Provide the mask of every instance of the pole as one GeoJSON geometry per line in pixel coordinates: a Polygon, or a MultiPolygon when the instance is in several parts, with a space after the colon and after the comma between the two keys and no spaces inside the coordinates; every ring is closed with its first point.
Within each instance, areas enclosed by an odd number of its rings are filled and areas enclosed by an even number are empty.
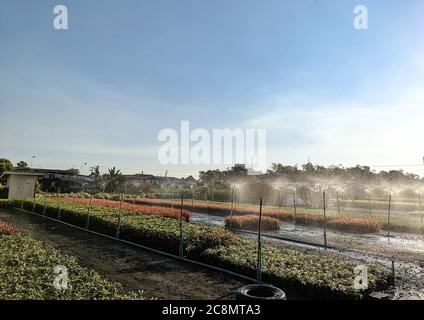
{"type": "Polygon", "coordinates": [[[45,217],[46,213],[47,201],[47,188],[46,191],[44,202],[43,214],[45,217]]]}
{"type": "Polygon", "coordinates": [[[278,188],[278,200],[277,198],[278,202],[278,207],[281,208],[281,201],[280,188],[278,188]]]}
{"type": "Polygon", "coordinates": [[[390,242],[390,223],[391,207],[391,194],[389,194],[389,198],[388,213],[388,236],[387,234],[389,242],[390,242]]]}
{"type": "Polygon", "coordinates": [[[324,223],[324,248],[327,249],[327,236],[326,215],[326,198],[325,191],[323,191],[323,205],[324,223]]]}
{"type": "Polygon", "coordinates": [[[194,199],[195,195],[194,186],[192,189],[192,209],[194,206],[194,199]]]}
{"type": "Polygon", "coordinates": [[[391,262],[392,268],[392,283],[394,286],[396,282],[395,275],[395,262],[393,257],[391,262]]]}
{"type": "Polygon", "coordinates": [[[179,256],[182,257],[183,257],[184,253],[184,247],[183,230],[183,209],[184,201],[184,197],[182,194],[181,198],[181,202],[180,217],[180,237],[179,252],[179,256]]]}
{"type": "Polygon", "coordinates": [[[340,215],[340,210],[339,197],[339,193],[337,190],[336,194],[337,200],[337,207],[338,215],[340,215]]]}
{"type": "Polygon", "coordinates": [[[262,211],[263,200],[261,197],[260,202],[259,214],[258,233],[258,248],[257,267],[257,281],[260,282],[261,282],[262,267],[262,250],[261,231],[262,211]]]}
{"type": "Polygon", "coordinates": [[[36,197],[34,194],[33,201],[33,205],[32,212],[35,212],[36,201],[36,197]]]}
{"type": "Polygon", "coordinates": [[[116,238],[119,238],[120,236],[121,220],[122,210],[121,210],[122,208],[123,196],[121,195],[119,210],[118,215],[118,222],[116,232],[116,238]]]}
{"type": "Polygon", "coordinates": [[[368,199],[369,201],[369,213],[371,216],[372,212],[371,199],[370,194],[368,199]]]}
{"type": "Polygon", "coordinates": [[[419,197],[420,209],[421,223],[423,223],[423,211],[422,200],[421,193],[419,193],[419,197]]]}
{"type": "Polygon", "coordinates": [[[294,228],[296,228],[296,224],[297,212],[296,197],[296,191],[297,190],[293,189],[293,197],[294,213],[294,228]]]}
{"type": "Polygon", "coordinates": [[[59,221],[61,219],[61,215],[60,200],[60,188],[58,187],[57,195],[58,203],[58,215],[57,217],[59,221]]]}
{"type": "Polygon", "coordinates": [[[231,194],[231,204],[230,219],[230,230],[232,227],[232,220],[234,208],[234,188],[232,188],[231,191],[232,191],[231,194]]]}
{"type": "Polygon", "coordinates": [[[88,230],[89,229],[90,217],[90,213],[91,205],[93,197],[92,195],[90,198],[88,207],[87,211],[86,224],[85,228],[88,230]]]}

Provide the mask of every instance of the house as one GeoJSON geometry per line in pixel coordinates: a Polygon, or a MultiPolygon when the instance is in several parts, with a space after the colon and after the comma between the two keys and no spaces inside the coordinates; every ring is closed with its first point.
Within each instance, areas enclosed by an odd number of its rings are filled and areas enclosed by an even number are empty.
{"type": "Polygon", "coordinates": [[[6,188],[8,188],[8,200],[22,199],[27,198],[34,197],[36,190],[36,183],[39,178],[44,175],[39,173],[26,172],[10,171],[6,171],[0,176],[0,180],[6,178],[7,180],[6,184],[6,188]]]}
{"type": "Polygon", "coordinates": [[[66,170],[56,169],[23,168],[15,172],[29,173],[33,173],[40,174],[41,178],[39,180],[41,187],[42,191],[55,192],[59,191],[63,193],[75,192],[84,191],[86,187],[92,182],[93,178],[89,176],[80,175],[76,169],[68,169],[66,170]]]}

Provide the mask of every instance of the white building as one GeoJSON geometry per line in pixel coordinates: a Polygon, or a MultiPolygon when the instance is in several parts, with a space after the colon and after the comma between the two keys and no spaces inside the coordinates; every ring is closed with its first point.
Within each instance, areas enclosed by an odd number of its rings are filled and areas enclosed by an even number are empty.
{"type": "Polygon", "coordinates": [[[43,176],[43,174],[36,173],[22,172],[6,171],[0,176],[0,180],[4,178],[8,178],[7,179],[6,187],[9,189],[8,194],[8,200],[22,199],[26,198],[30,198],[35,196],[35,192],[36,182],[39,177],[43,176]]]}

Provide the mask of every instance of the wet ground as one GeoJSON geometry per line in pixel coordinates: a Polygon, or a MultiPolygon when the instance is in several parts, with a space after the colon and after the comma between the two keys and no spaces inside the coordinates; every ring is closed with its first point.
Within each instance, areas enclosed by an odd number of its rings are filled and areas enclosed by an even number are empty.
{"type": "MultiPolygon", "coordinates": [[[[327,250],[324,249],[324,233],[322,229],[299,226],[289,223],[282,223],[278,231],[267,231],[263,233],[265,241],[284,248],[291,247],[304,250],[321,250],[330,255],[335,255],[366,262],[376,262],[381,263],[391,268],[394,260],[396,280],[396,285],[388,289],[385,293],[392,299],[424,299],[424,243],[422,235],[391,233],[389,238],[386,232],[374,234],[354,234],[327,230],[327,250]]],[[[199,213],[192,213],[192,222],[218,226],[224,226],[224,218],[222,217],[199,213]]],[[[240,233],[247,237],[255,239],[255,234],[240,233]]]]}
{"type": "Polygon", "coordinates": [[[248,283],[227,275],[145,250],[73,228],[65,225],[26,213],[12,210],[0,209],[0,218],[7,219],[12,222],[14,226],[34,238],[51,244],[64,254],[75,256],[83,266],[92,268],[101,274],[114,281],[121,283],[126,291],[144,291],[146,297],[151,297],[161,299],[231,299],[236,289],[248,283]]]}

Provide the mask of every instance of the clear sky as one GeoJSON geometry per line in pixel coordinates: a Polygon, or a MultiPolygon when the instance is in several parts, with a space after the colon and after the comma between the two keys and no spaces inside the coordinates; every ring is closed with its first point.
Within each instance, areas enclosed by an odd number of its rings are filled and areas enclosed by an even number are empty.
{"type": "MultiPolygon", "coordinates": [[[[371,165],[400,167],[409,164],[421,164],[423,155],[424,80],[424,0],[376,0],[288,0],[228,0],[72,1],[41,1],[1,0],[0,6],[0,157],[30,162],[32,155],[35,167],[82,168],[85,173],[91,165],[100,164],[102,169],[115,166],[129,173],[144,171],[159,174],[168,169],[170,175],[179,176],[194,173],[204,168],[192,165],[162,166],[157,161],[158,133],[163,128],[179,128],[180,120],[189,120],[193,128],[266,128],[268,135],[268,163],[302,164],[309,159],[316,164],[371,165]],[[69,11],[69,29],[58,31],[53,28],[53,6],[65,4],[69,11]],[[359,4],[367,5],[369,12],[369,29],[360,31],[353,28],[353,8],[359,4]]],[[[417,166],[402,168],[422,174],[424,170],[417,166]]]]}

